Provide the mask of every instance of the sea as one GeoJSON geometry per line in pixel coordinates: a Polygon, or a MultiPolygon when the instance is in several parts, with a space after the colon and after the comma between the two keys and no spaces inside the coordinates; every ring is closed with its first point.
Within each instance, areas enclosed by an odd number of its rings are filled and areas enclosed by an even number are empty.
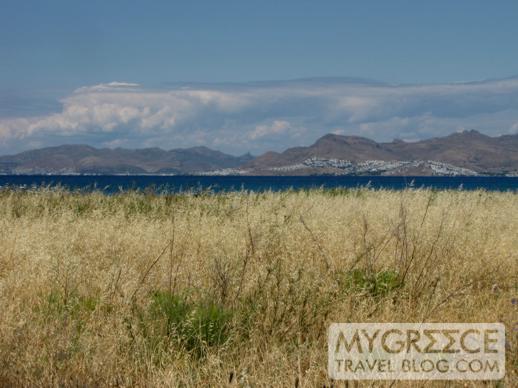
{"type": "Polygon", "coordinates": [[[390,189],[397,190],[426,188],[440,190],[446,189],[457,190],[518,191],[518,177],[475,176],[461,176],[451,177],[435,176],[431,177],[387,176],[162,176],[141,175],[137,176],[122,175],[0,175],[0,188],[12,187],[23,189],[31,189],[41,187],[61,187],[71,190],[92,191],[96,190],[111,194],[131,190],[161,193],[196,192],[210,191],[214,192],[237,191],[241,190],[258,192],[267,191],[300,190],[319,188],[329,189],[344,188],[355,188],[390,189]]]}

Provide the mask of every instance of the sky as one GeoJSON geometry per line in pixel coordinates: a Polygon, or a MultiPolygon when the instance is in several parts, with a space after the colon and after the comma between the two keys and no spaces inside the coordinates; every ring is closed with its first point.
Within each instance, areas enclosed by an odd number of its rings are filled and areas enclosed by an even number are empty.
{"type": "Polygon", "coordinates": [[[327,132],[365,136],[382,142],[397,138],[411,141],[472,128],[491,135],[518,133],[518,2],[514,0],[493,2],[477,0],[393,1],[242,1],[97,1],[53,0],[41,1],[1,0],[0,25],[0,155],[57,144],[85,143],[100,147],[153,147],[173,148],[203,145],[234,154],[280,150],[290,146],[309,144],[327,132]]]}

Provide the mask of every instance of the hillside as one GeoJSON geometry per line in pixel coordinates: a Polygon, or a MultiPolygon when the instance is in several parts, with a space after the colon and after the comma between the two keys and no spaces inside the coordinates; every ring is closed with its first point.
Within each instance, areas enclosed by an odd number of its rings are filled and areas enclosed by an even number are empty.
{"type": "Polygon", "coordinates": [[[352,175],[518,175],[518,135],[506,135],[498,137],[490,137],[475,131],[465,131],[442,137],[413,142],[398,140],[382,143],[361,137],[330,134],[323,136],[310,146],[289,148],[283,152],[267,152],[255,158],[248,154],[237,157],[203,147],[166,150],[158,148],[130,149],[99,149],[86,145],[66,145],[23,152],[15,155],[0,156],[0,173],[5,174],[191,174],[218,175],[302,175],[325,174],[352,175]]]}
{"type": "Polygon", "coordinates": [[[5,173],[23,174],[54,173],[69,174],[73,173],[82,174],[187,174],[203,171],[238,167],[251,159],[251,155],[244,155],[240,157],[231,156],[205,147],[196,147],[166,151],[159,148],[149,148],[132,150],[119,148],[115,149],[98,149],[84,145],[64,145],[23,152],[16,155],[0,157],[0,172],[5,173]]]}
{"type": "Polygon", "coordinates": [[[455,175],[466,174],[472,175],[481,174],[511,174],[518,171],[518,135],[508,135],[497,137],[490,137],[475,131],[466,131],[439,138],[435,138],[414,142],[408,142],[397,140],[387,143],[380,143],[361,137],[329,134],[320,138],[312,146],[291,148],[281,153],[268,152],[252,160],[243,167],[251,172],[260,174],[285,173],[300,175],[319,173],[339,173],[350,172],[410,175],[441,175],[440,169],[459,170],[455,175]]]}

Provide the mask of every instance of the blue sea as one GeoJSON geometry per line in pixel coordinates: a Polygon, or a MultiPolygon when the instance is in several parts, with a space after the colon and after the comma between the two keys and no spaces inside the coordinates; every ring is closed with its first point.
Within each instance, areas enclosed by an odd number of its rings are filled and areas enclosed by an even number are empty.
{"type": "Polygon", "coordinates": [[[99,190],[109,193],[130,190],[153,190],[159,192],[177,192],[210,190],[216,192],[224,191],[243,190],[256,191],[321,188],[349,188],[368,187],[376,189],[389,189],[422,188],[471,190],[482,189],[490,191],[518,191],[518,177],[406,177],[384,176],[272,176],[265,177],[249,176],[107,176],[85,175],[81,176],[67,175],[0,175],[0,187],[13,187],[28,188],[44,186],[59,186],[73,190],[99,190]]]}

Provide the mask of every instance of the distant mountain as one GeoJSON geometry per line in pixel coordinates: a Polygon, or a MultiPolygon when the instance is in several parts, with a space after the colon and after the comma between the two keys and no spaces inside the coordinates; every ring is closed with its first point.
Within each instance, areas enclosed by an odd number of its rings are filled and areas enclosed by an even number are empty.
{"type": "Polygon", "coordinates": [[[166,151],[159,148],[131,149],[99,149],[85,145],[66,145],[23,152],[15,155],[0,157],[0,173],[9,174],[166,174],[243,175],[302,175],[325,174],[352,175],[507,175],[518,176],[518,135],[506,135],[492,138],[475,131],[464,131],[444,137],[412,142],[397,140],[386,143],[378,143],[364,137],[329,134],[320,138],[311,146],[290,148],[282,152],[268,152],[255,158],[248,154],[237,157],[203,147],[196,147],[166,151]]]}
{"type": "Polygon", "coordinates": [[[291,148],[281,153],[268,152],[245,164],[243,168],[254,174],[293,174],[302,175],[322,173],[340,174],[357,173],[367,174],[430,175],[496,174],[494,175],[518,174],[518,135],[508,135],[497,137],[490,137],[473,130],[456,133],[444,137],[412,142],[398,140],[388,143],[380,143],[361,137],[329,134],[320,138],[312,146],[291,148]]]}
{"type": "Polygon", "coordinates": [[[113,149],[99,149],[85,145],[64,145],[23,152],[16,155],[0,157],[0,173],[17,174],[191,174],[204,171],[239,167],[253,158],[249,154],[238,157],[229,155],[203,147],[196,147],[166,151],[159,148],[148,148],[132,150],[119,148],[113,149]]]}

